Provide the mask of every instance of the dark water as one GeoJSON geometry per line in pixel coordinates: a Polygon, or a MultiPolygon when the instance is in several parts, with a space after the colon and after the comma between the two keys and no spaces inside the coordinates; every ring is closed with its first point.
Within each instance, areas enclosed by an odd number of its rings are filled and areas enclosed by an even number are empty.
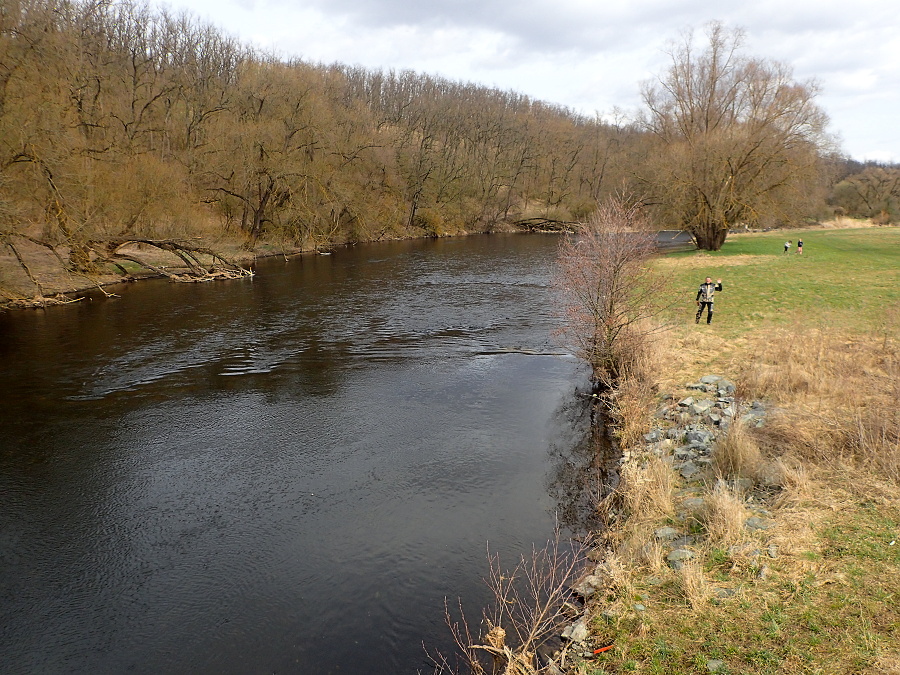
{"type": "Polygon", "coordinates": [[[554,457],[576,443],[583,427],[574,392],[587,376],[572,358],[556,355],[548,283],[556,238],[519,235],[359,246],[333,255],[263,262],[255,279],[196,285],[146,282],[121,288],[121,298],[0,316],[0,671],[7,673],[412,673],[429,670],[423,647],[449,650],[449,634],[443,623],[443,598],[460,596],[474,618],[485,600],[486,543],[509,560],[550,537],[557,510],[554,457]]]}

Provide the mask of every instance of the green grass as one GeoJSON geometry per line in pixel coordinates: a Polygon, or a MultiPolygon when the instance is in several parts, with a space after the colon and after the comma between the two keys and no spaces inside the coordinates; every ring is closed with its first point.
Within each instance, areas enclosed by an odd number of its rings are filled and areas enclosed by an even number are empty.
{"type": "Polygon", "coordinates": [[[876,329],[886,307],[900,305],[900,228],[866,228],[842,230],[808,230],[800,232],[732,235],[718,252],[678,252],[672,254],[674,287],[684,294],[685,302],[678,304],[675,320],[679,323],[692,319],[696,289],[706,276],[723,280],[724,291],[716,295],[716,313],[714,321],[723,335],[733,336],[761,325],[792,325],[798,323],[826,327],[833,322],[858,326],[862,330],[876,329]],[[804,239],[804,254],[783,253],[783,242],[790,236],[795,242],[799,234],[804,239]]]}
{"type": "Polygon", "coordinates": [[[596,658],[583,672],[603,667],[605,672],[637,672],[679,674],[706,672],[706,662],[711,659],[723,659],[728,673],[774,674],[779,673],[883,673],[881,658],[896,656],[900,642],[900,591],[895,580],[900,578],[900,511],[895,507],[888,508],[860,503],[837,513],[820,528],[819,535],[824,547],[820,566],[795,581],[791,576],[794,561],[787,557],[768,561],[774,573],[767,581],[738,580],[746,586],[743,600],[732,598],[691,613],[678,598],[660,586],[656,611],[643,613],[639,618],[624,616],[612,624],[594,626],[603,641],[615,641],[616,649],[596,658]]]}

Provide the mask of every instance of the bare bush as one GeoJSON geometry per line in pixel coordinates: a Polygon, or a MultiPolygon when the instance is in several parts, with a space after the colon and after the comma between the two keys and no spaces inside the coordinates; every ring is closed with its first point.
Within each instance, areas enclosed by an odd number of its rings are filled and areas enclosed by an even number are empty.
{"type": "Polygon", "coordinates": [[[620,194],[603,203],[596,214],[577,236],[565,238],[560,247],[557,263],[556,286],[560,293],[565,322],[562,332],[563,341],[581,358],[590,364],[597,381],[608,387],[624,376],[637,372],[647,350],[647,337],[660,328],[651,321],[663,311],[667,299],[665,277],[649,264],[656,250],[656,234],[650,227],[641,203],[632,196],[620,194]]]}
{"type": "Polygon", "coordinates": [[[484,610],[479,634],[474,635],[460,605],[460,620],[454,620],[447,606],[445,616],[457,648],[457,664],[441,654],[432,657],[437,673],[503,673],[507,675],[535,673],[537,669],[536,656],[537,649],[561,623],[564,609],[563,603],[571,594],[570,586],[585,565],[584,556],[588,543],[564,541],[558,531],[555,536],[543,549],[534,548],[529,556],[523,555],[512,570],[504,568],[498,554],[488,553],[490,571],[486,582],[493,596],[492,605],[484,610]]]}

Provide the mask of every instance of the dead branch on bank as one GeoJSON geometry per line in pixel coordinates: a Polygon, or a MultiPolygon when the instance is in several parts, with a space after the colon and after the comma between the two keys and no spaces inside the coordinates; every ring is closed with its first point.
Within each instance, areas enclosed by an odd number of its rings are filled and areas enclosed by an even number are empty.
{"type": "Polygon", "coordinates": [[[469,673],[473,675],[532,675],[540,671],[542,666],[538,662],[538,649],[561,625],[565,616],[566,602],[572,595],[571,584],[583,569],[589,542],[563,540],[559,530],[543,549],[533,548],[531,554],[521,556],[517,565],[511,571],[503,568],[499,555],[488,552],[489,574],[485,581],[493,597],[493,603],[482,612],[482,630],[477,637],[473,635],[460,602],[459,619],[455,621],[445,600],[445,619],[457,648],[457,663],[453,666],[446,657],[440,654],[432,658],[436,673],[469,673]]]}

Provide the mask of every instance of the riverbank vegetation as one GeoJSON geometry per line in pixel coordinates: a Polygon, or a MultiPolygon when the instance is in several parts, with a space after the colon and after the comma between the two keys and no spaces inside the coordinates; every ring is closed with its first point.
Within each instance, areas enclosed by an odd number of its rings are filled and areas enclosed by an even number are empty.
{"type": "Polygon", "coordinates": [[[671,316],[676,326],[656,346],[652,387],[623,389],[618,414],[630,432],[618,436],[626,457],[620,489],[606,504],[613,525],[607,534],[603,591],[590,601],[591,644],[615,645],[611,650],[581,658],[570,670],[579,673],[890,673],[899,672],[900,605],[894,585],[900,566],[900,421],[896,404],[900,388],[900,231],[893,229],[803,230],[804,254],[781,254],[784,233],[739,235],[728,240],[720,252],[675,254],[658,262],[678,280],[685,301],[671,316]],[[688,398],[701,399],[710,386],[697,381],[712,372],[735,382],[734,417],[726,434],[713,417],[691,413],[688,398]],[[693,289],[706,276],[724,278],[713,325],[693,324],[693,289]],[[718,437],[706,461],[701,448],[689,471],[679,459],[693,453],[666,438],[680,438],[679,420],[690,429],[708,429],[718,437]]]}
{"type": "Polygon", "coordinates": [[[824,119],[813,103],[813,87],[791,81],[789,70],[739,55],[739,36],[713,24],[705,52],[686,45],[673,53],[672,71],[661,80],[675,85],[671,99],[654,89],[644,91],[649,113],[644,119],[588,116],[522,94],[410,72],[378,71],[283,58],[257,50],[191,17],[136,2],[12,0],[0,14],[0,295],[7,299],[33,298],[178,266],[202,277],[211,271],[236,272],[234,263],[260,254],[321,249],[352,242],[509,229],[564,229],[591,216],[606,197],[627,184],[653,202],[656,226],[671,229],[709,221],[715,232],[697,241],[716,249],[726,228],[785,226],[828,215],[835,209],[888,222],[896,217],[897,185],[884,178],[897,168],[857,165],[833,153],[821,133],[824,119]],[[735,57],[717,70],[699,99],[681,96],[696,89],[680,75],[688,65],[703,73],[719,49],[735,57]],[[713,110],[736,112],[717,124],[687,125],[676,109],[713,110]],[[730,102],[720,96],[733,83],[742,96],[730,102]],[[685,143],[704,152],[703,157],[685,157],[685,143]],[[734,180],[726,185],[716,182],[733,165],[734,180]],[[787,109],[797,125],[778,126],[787,109]],[[780,167],[778,176],[755,171],[761,167],[780,167]]]}
{"type": "MultiPolygon", "coordinates": [[[[598,398],[622,456],[618,486],[595,503],[606,527],[561,553],[558,542],[533,557],[549,572],[540,584],[527,564],[528,596],[510,594],[518,572],[492,573],[490,581],[502,609],[511,599],[555,617],[559,642],[523,643],[500,614],[485,612],[481,633],[467,632],[457,643],[468,649],[467,672],[603,674],[622,673],[899,673],[900,603],[895,589],[900,563],[900,232],[897,228],[815,229],[794,231],[804,242],[803,253],[783,254],[784,232],[736,235],[717,252],[680,252],[654,260],[655,269],[672,280],[667,310],[657,318],[672,329],[641,342],[640,367],[623,368],[598,398]],[[724,279],[713,324],[695,323],[694,289],[707,276],[724,279]]],[[[599,432],[592,439],[599,454],[605,437],[599,432]]],[[[579,325],[591,344],[592,323],[579,325]]],[[[443,661],[437,672],[454,671],[443,661]]]]}

